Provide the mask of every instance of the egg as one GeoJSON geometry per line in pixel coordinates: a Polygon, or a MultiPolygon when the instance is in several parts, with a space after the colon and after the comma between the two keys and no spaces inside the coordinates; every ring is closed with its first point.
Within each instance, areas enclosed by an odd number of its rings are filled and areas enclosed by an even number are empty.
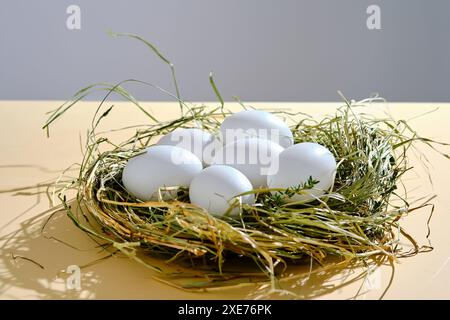
{"type": "MultiPolygon", "coordinates": [[[[252,190],[252,185],[245,175],[236,169],[229,166],[221,165],[214,165],[206,168],[192,180],[189,189],[189,197],[191,203],[205,209],[210,213],[214,215],[221,216],[225,214],[235,202],[239,200],[236,196],[245,192],[252,190]]],[[[241,203],[250,204],[254,202],[254,194],[239,196],[241,203]]],[[[230,215],[236,215],[240,209],[236,207],[230,210],[230,215]]]]}
{"type": "MultiPolygon", "coordinates": [[[[158,145],[147,148],[145,153],[129,159],[123,170],[122,177],[122,181],[125,188],[128,192],[137,198],[144,201],[153,200],[158,200],[160,188],[175,186],[183,186],[188,187],[195,175],[199,174],[202,169],[202,163],[194,154],[189,151],[179,147],[173,146],[158,145]]],[[[167,200],[175,196],[169,192],[163,192],[163,199],[167,200]]]]}
{"type": "Polygon", "coordinates": [[[168,145],[177,146],[187,150],[195,154],[204,164],[208,164],[212,161],[214,146],[214,136],[208,132],[200,129],[194,128],[178,128],[165,135],[158,141],[157,145],[168,145]]]}
{"type": "Polygon", "coordinates": [[[303,191],[307,194],[297,194],[287,199],[286,202],[307,202],[315,199],[323,194],[333,186],[337,166],[336,161],[332,153],[326,148],[320,144],[308,142],[304,142],[291,146],[280,153],[278,161],[278,170],[273,170],[267,177],[267,183],[270,188],[281,188],[296,187],[307,182],[310,177],[315,180],[319,181],[312,189],[303,191]]]}
{"type": "Polygon", "coordinates": [[[293,136],[291,131],[287,125],[279,118],[269,112],[257,110],[247,110],[235,113],[225,118],[220,127],[222,138],[225,144],[246,136],[264,138],[272,141],[286,148],[293,145],[293,136]]]}
{"type": "Polygon", "coordinates": [[[264,139],[253,137],[248,137],[227,144],[221,148],[217,150],[214,159],[213,164],[220,164],[230,166],[240,171],[249,179],[252,184],[254,189],[262,187],[267,187],[267,176],[269,169],[275,169],[279,154],[285,149],[274,142],[264,139]]]}

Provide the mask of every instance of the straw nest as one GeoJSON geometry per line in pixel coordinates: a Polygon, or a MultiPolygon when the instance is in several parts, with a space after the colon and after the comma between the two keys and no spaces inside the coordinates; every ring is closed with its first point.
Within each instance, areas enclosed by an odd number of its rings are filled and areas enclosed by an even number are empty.
{"type": "MultiPolygon", "coordinates": [[[[78,227],[118,250],[160,272],[162,270],[144,261],[142,254],[164,256],[172,263],[188,261],[191,266],[209,266],[205,274],[215,270],[215,277],[226,276],[222,269],[227,260],[237,257],[248,258],[274,283],[277,275],[282,273],[285,266],[295,262],[314,261],[320,264],[329,256],[341,258],[345,261],[363,261],[375,256],[382,256],[390,259],[419,252],[419,248],[412,237],[406,237],[414,243],[413,251],[403,252],[398,245],[398,232],[408,235],[399,227],[399,220],[410,212],[426,204],[426,201],[413,208],[397,191],[402,177],[409,169],[407,151],[415,142],[422,142],[434,148],[432,141],[417,135],[406,122],[388,118],[378,119],[359,111],[364,102],[358,104],[347,101],[333,114],[318,120],[299,114],[278,111],[276,115],[288,119],[296,143],[307,141],[316,142],[328,148],[339,163],[333,188],[320,200],[304,204],[282,202],[283,197],[303,192],[309,185],[276,191],[264,189],[253,190],[257,200],[253,205],[237,204],[240,214],[236,217],[215,217],[204,210],[189,203],[188,190],[177,186],[171,187],[177,191],[177,200],[141,202],[126,192],[121,181],[122,171],[129,158],[141,153],[143,149],[156,142],[158,137],[180,127],[197,127],[214,133],[228,113],[211,77],[211,83],[222,104],[219,108],[189,106],[179,98],[182,113],[179,118],[171,121],[159,122],[150,114],[122,87],[123,83],[114,86],[103,84],[86,88],[77,93],[72,101],[55,110],[44,127],[46,128],[74,104],[92,91],[100,89],[126,98],[143,111],[152,123],[138,130],[126,141],[114,142],[96,132],[96,127],[112,108],[102,110],[102,101],[92,122],[93,126],[89,132],[78,177],[58,192],[68,215],[78,227]],[[77,211],[65,195],[68,189],[77,190],[77,211]]],[[[146,85],[150,84],[134,80],[127,80],[146,85]]]]}

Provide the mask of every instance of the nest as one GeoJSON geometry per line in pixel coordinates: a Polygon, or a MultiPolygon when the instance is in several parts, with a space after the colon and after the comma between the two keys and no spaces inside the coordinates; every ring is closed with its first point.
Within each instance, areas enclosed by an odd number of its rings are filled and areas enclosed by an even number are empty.
{"type": "MultiPolygon", "coordinates": [[[[407,152],[415,142],[422,142],[434,148],[432,140],[420,137],[406,122],[388,118],[378,119],[359,111],[368,100],[358,103],[347,101],[334,113],[318,121],[308,116],[288,112],[274,111],[290,123],[295,142],[316,142],[328,148],[334,155],[338,163],[334,186],[323,198],[307,203],[284,203],[282,198],[306,191],[307,185],[280,190],[259,189],[251,191],[256,197],[255,205],[237,204],[240,213],[235,217],[227,216],[219,218],[189,203],[188,189],[173,185],[177,198],[172,201],[155,201],[143,202],[133,197],[124,189],[121,179],[123,169],[128,159],[142,152],[147,147],[155,143],[158,137],[180,127],[196,127],[212,132],[217,132],[221,122],[228,114],[211,76],[211,83],[222,105],[218,108],[189,106],[178,98],[182,111],[180,117],[171,121],[160,122],[145,110],[120,84],[91,86],[79,91],[71,102],[55,110],[44,127],[48,129],[50,124],[91,91],[99,89],[118,94],[132,102],[154,122],[136,131],[128,140],[118,143],[96,132],[97,125],[108,115],[112,107],[101,113],[102,101],[93,119],[78,177],[57,192],[69,216],[79,228],[105,243],[159,272],[163,271],[143,260],[142,255],[158,255],[173,263],[188,261],[190,266],[210,276],[214,270],[215,279],[225,279],[228,274],[222,270],[227,261],[236,258],[248,258],[275,287],[276,277],[281,274],[287,265],[298,262],[314,261],[322,265],[328,257],[336,257],[345,261],[366,261],[374,256],[392,259],[417,253],[420,249],[416,242],[399,226],[399,220],[410,212],[427,204],[427,201],[414,207],[396,192],[402,177],[410,169],[407,159],[407,152]],[[402,251],[398,245],[399,232],[413,243],[412,251],[402,251]],[[71,189],[77,190],[76,204],[79,210],[74,210],[65,194],[71,189]],[[108,151],[100,151],[104,145],[108,151]]],[[[137,80],[127,80],[146,85],[155,86],[137,80]]]]}
{"type": "Polygon", "coordinates": [[[297,262],[313,260],[321,264],[329,256],[338,257],[348,261],[356,259],[362,260],[381,255],[392,258],[411,253],[399,251],[397,233],[399,229],[398,221],[411,210],[410,205],[395,192],[403,174],[410,169],[407,162],[406,152],[414,141],[421,140],[404,122],[390,119],[379,120],[364,114],[354,112],[355,107],[348,104],[339,109],[336,113],[317,122],[301,114],[278,112],[278,116],[284,116],[294,123],[291,127],[296,143],[307,141],[316,142],[327,147],[336,158],[338,165],[334,187],[321,199],[304,204],[282,202],[284,197],[303,192],[308,186],[280,190],[258,189],[251,191],[256,197],[255,205],[237,204],[240,214],[236,217],[226,216],[219,218],[189,203],[188,190],[174,185],[178,197],[172,201],[155,201],[143,202],[133,197],[124,189],[121,179],[123,169],[128,159],[140,153],[161,135],[181,127],[198,127],[216,133],[223,118],[230,113],[223,109],[213,110],[205,106],[190,109],[189,114],[169,122],[160,122],[138,131],[127,140],[118,144],[96,134],[94,130],[89,133],[87,145],[79,176],[69,187],[77,189],[77,202],[81,212],[74,212],[63,197],[69,217],[82,229],[106,241],[127,254],[139,259],[135,252],[137,248],[145,253],[162,254],[172,261],[188,260],[193,264],[209,265],[217,268],[219,275],[226,260],[237,256],[251,259],[269,278],[277,275],[277,267],[297,262]],[[103,152],[99,151],[102,144],[114,145],[113,149],[103,152]],[[101,232],[94,228],[93,224],[101,225],[101,232]]]}

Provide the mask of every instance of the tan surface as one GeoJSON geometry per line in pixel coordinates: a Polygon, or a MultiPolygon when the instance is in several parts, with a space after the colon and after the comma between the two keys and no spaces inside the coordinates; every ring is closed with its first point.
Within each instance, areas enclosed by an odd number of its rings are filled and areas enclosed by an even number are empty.
{"type": "MultiPolygon", "coordinates": [[[[191,299],[244,298],[249,297],[252,287],[234,289],[218,292],[194,293],[182,291],[153,280],[153,273],[136,263],[123,258],[112,258],[82,270],[82,292],[66,291],[64,279],[58,277],[58,272],[73,264],[84,265],[102,256],[93,246],[91,240],[72,224],[65,215],[58,215],[50,224],[43,236],[40,232],[40,225],[36,221],[49,215],[36,216],[48,208],[49,203],[45,196],[38,197],[34,195],[0,193],[0,298],[7,299],[63,298],[68,297],[97,298],[172,299],[180,298],[191,299]],[[23,259],[12,260],[11,253],[33,259],[41,264],[45,269],[23,259]],[[62,240],[79,248],[72,249],[50,237],[62,240]]],[[[58,102],[18,102],[0,101],[0,190],[32,185],[58,176],[60,170],[81,159],[79,137],[84,135],[90,123],[95,103],[84,103],[78,106],[52,127],[50,139],[47,139],[41,127],[46,117],[43,113],[58,106],[58,102]]],[[[431,225],[431,240],[435,250],[430,253],[421,254],[401,261],[396,267],[393,283],[386,295],[387,299],[438,298],[450,298],[450,193],[450,162],[426,148],[421,149],[429,157],[433,187],[415,157],[412,162],[417,168],[417,173],[410,175],[407,182],[411,199],[437,193],[435,213],[431,225]]],[[[431,110],[438,106],[440,110],[410,121],[421,135],[450,142],[450,104],[437,103],[372,105],[368,110],[373,113],[388,110],[397,119],[408,119],[431,110]]],[[[338,284],[344,280],[338,274],[335,280],[320,277],[294,289],[302,296],[309,297],[346,299],[354,296],[360,286],[361,281],[340,288],[324,295],[318,295],[325,284],[338,284]]],[[[115,103],[116,107],[105,124],[105,128],[116,128],[128,125],[143,124],[147,121],[139,111],[127,104],[115,103]]],[[[272,103],[268,104],[251,104],[257,107],[281,107],[306,112],[319,119],[321,114],[331,112],[341,103],[272,103]]],[[[423,209],[404,219],[403,225],[422,244],[426,244],[426,222],[429,210],[423,209]]],[[[391,270],[383,266],[374,279],[373,289],[358,298],[378,298],[388,282],[391,270]]],[[[175,103],[153,103],[144,104],[162,119],[176,116],[178,109],[175,103]]]]}

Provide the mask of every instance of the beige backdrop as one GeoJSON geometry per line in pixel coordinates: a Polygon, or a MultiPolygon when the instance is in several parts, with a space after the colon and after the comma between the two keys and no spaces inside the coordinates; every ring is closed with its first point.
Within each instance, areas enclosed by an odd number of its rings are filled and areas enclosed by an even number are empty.
{"type": "MultiPolygon", "coordinates": [[[[61,170],[81,160],[80,137],[84,137],[96,103],[88,102],[78,105],[52,127],[50,139],[46,137],[41,127],[46,118],[45,112],[58,106],[59,102],[0,101],[0,191],[0,298],[9,299],[100,298],[157,299],[190,299],[251,298],[254,286],[242,287],[219,291],[203,292],[186,292],[154,280],[153,272],[125,258],[115,257],[82,269],[81,291],[67,290],[61,270],[65,270],[69,265],[84,265],[104,256],[84,233],[75,227],[64,214],[57,215],[50,223],[43,234],[40,230],[42,223],[48,216],[49,200],[43,195],[31,194],[36,189],[24,190],[14,193],[2,191],[43,183],[58,176],[61,170]],[[13,259],[13,255],[32,259],[41,266],[22,258],[13,259]]],[[[450,217],[449,213],[450,203],[450,161],[421,145],[420,150],[428,156],[432,185],[417,156],[410,158],[416,170],[408,176],[406,183],[411,200],[436,194],[434,215],[431,224],[431,240],[435,250],[399,261],[396,266],[392,284],[385,297],[389,299],[414,299],[450,298],[450,217]]],[[[382,115],[385,110],[398,119],[413,119],[409,122],[421,135],[450,142],[450,104],[397,104],[375,104],[367,110],[382,115]],[[435,108],[439,109],[422,117],[414,118],[435,108]]],[[[351,270],[312,278],[302,285],[287,288],[306,298],[320,298],[345,299],[352,298],[361,286],[364,278],[354,282],[348,281],[358,273],[351,270]]],[[[116,107],[102,126],[108,129],[148,123],[141,113],[129,104],[115,103],[116,107]]],[[[318,119],[322,114],[332,112],[340,103],[260,103],[251,105],[260,108],[287,108],[308,113],[318,119]]],[[[378,298],[390,281],[392,269],[381,266],[369,279],[370,283],[357,298],[362,299],[378,298]]],[[[428,209],[418,210],[404,219],[402,225],[422,244],[426,244],[428,209]]],[[[173,103],[154,103],[145,103],[161,120],[177,116],[178,106],[173,103]]],[[[448,153],[449,147],[440,149],[448,153]]],[[[118,140],[124,134],[117,133],[118,140]]]]}

